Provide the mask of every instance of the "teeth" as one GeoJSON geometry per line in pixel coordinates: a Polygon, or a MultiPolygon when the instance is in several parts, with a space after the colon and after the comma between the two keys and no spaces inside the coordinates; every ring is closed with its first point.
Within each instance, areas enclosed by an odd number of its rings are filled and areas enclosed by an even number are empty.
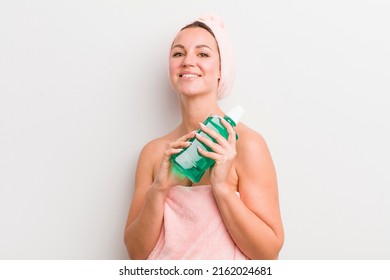
{"type": "Polygon", "coordinates": [[[197,76],[199,75],[194,74],[183,74],[182,77],[189,78],[199,77],[197,76]]]}

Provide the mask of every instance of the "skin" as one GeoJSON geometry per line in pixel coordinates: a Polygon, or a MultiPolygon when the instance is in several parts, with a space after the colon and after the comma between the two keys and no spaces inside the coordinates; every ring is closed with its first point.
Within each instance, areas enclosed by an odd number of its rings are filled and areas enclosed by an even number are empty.
{"type": "Polygon", "coordinates": [[[169,61],[169,71],[171,86],[179,96],[182,120],[178,127],[163,137],[151,141],[145,145],[140,154],[136,172],[135,189],[125,229],[124,238],[130,259],[146,259],[157,243],[163,223],[164,201],[171,187],[178,185],[210,185],[225,225],[233,240],[243,253],[251,259],[277,259],[284,242],[284,234],[279,207],[277,179],[273,162],[267,144],[262,136],[241,122],[233,129],[229,123],[222,120],[229,133],[227,141],[219,134],[199,124],[212,114],[225,115],[217,103],[217,91],[220,74],[220,64],[217,44],[213,36],[205,29],[192,27],[180,31],[172,45],[169,61]],[[187,179],[179,178],[170,172],[169,158],[190,144],[186,141],[195,136],[195,130],[199,128],[217,140],[216,144],[196,134],[196,138],[212,148],[212,152],[200,150],[203,155],[216,161],[215,165],[204,175],[199,183],[193,184],[187,179]],[[239,134],[240,139],[236,142],[235,131],[239,134]],[[240,197],[236,196],[236,191],[240,192],[240,197]]]}

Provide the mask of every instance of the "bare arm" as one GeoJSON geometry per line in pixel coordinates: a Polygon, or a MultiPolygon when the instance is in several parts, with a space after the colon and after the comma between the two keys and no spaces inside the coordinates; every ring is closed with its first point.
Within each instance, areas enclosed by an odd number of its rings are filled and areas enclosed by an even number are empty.
{"type": "Polygon", "coordinates": [[[216,164],[211,172],[210,177],[213,187],[214,196],[225,224],[232,238],[243,253],[251,259],[277,259],[284,241],[284,235],[279,208],[278,193],[276,174],[271,156],[263,137],[252,131],[248,131],[244,135],[240,134],[241,142],[236,155],[235,141],[234,132],[230,126],[230,134],[228,142],[220,138],[218,147],[213,147],[215,154],[204,152],[204,154],[216,158],[216,164]],[[240,193],[240,198],[236,195],[234,183],[226,179],[234,162],[238,178],[238,186],[240,193]]]}
{"type": "Polygon", "coordinates": [[[245,159],[241,160],[239,167],[239,187],[241,200],[236,194],[230,191],[225,187],[214,188],[214,193],[222,216],[229,232],[239,248],[251,259],[277,259],[284,240],[284,234],[280,214],[278,198],[277,182],[274,168],[271,157],[265,142],[261,139],[256,139],[253,144],[248,145],[250,150],[245,155],[245,159]]]}
{"type": "Polygon", "coordinates": [[[137,167],[135,183],[135,189],[125,229],[124,238],[126,246],[130,259],[146,259],[152,251],[156,244],[160,235],[163,222],[164,204],[168,192],[171,187],[180,183],[180,179],[175,177],[170,172],[170,164],[169,159],[171,155],[180,151],[180,147],[188,146],[187,139],[193,137],[194,133],[191,133],[184,136],[180,139],[171,143],[169,147],[161,147],[161,142],[153,141],[144,147],[140,155],[137,167]],[[157,165],[158,170],[156,176],[154,176],[154,169],[157,165]],[[163,153],[162,159],[158,157],[159,151],[163,153]]]}
{"type": "Polygon", "coordinates": [[[131,205],[126,225],[124,237],[126,246],[130,259],[146,259],[156,244],[161,230],[163,215],[163,206],[165,198],[165,194],[162,192],[156,191],[156,187],[153,183],[153,166],[150,161],[154,157],[151,153],[152,147],[146,146],[143,150],[140,155],[136,172],[135,188],[131,205]]]}

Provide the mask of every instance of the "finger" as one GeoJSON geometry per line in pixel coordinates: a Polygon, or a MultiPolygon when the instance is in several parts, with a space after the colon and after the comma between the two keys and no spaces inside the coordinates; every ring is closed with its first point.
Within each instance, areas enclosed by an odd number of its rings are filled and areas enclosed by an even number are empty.
{"type": "Polygon", "coordinates": [[[175,154],[179,153],[183,151],[183,148],[171,148],[169,154],[170,152],[170,156],[174,155],[175,154]]]}
{"type": "Polygon", "coordinates": [[[170,143],[169,147],[172,148],[178,149],[180,148],[187,147],[191,145],[191,143],[187,141],[177,141],[170,143]]]}
{"type": "Polygon", "coordinates": [[[208,158],[212,159],[217,162],[219,159],[220,157],[221,156],[213,152],[210,152],[199,147],[197,148],[199,153],[205,157],[208,158]]]}
{"type": "Polygon", "coordinates": [[[194,137],[196,132],[196,130],[194,131],[192,131],[185,135],[179,138],[177,141],[186,141],[194,137]]]}
{"type": "Polygon", "coordinates": [[[217,144],[214,142],[209,138],[197,133],[195,137],[202,143],[208,147],[214,152],[216,152],[222,154],[223,152],[223,148],[218,144],[217,144]]]}
{"type": "Polygon", "coordinates": [[[228,142],[233,143],[237,142],[236,141],[236,133],[232,125],[227,121],[223,118],[221,118],[221,122],[225,127],[228,132],[229,136],[228,137],[228,142]]]}
{"type": "Polygon", "coordinates": [[[217,143],[223,147],[226,147],[227,140],[220,134],[214,130],[209,128],[202,123],[200,123],[200,127],[202,131],[209,135],[211,137],[215,139],[217,143]]]}
{"type": "Polygon", "coordinates": [[[190,143],[187,141],[195,137],[196,131],[191,131],[191,132],[181,137],[177,140],[171,143],[170,142],[170,147],[172,148],[176,148],[187,147],[192,143],[190,143]]]}
{"type": "Polygon", "coordinates": [[[162,160],[162,166],[166,167],[170,166],[170,158],[174,155],[179,153],[184,150],[181,148],[169,148],[171,149],[167,149],[164,153],[164,156],[162,160]]]}
{"type": "Polygon", "coordinates": [[[164,160],[169,160],[172,155],[179,153],[184,150],[182,149],[184,148],[171,148],[167,149],[164,153],[164,160]]]}

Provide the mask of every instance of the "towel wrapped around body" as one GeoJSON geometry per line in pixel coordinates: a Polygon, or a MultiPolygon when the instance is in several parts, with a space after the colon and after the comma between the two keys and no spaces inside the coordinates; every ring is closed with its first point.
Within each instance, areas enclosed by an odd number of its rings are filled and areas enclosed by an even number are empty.
{"type": "Polygon", "coordinates": [[[160,259],[171,260],[205,260],[248,259],[239,249],[232,239],[226,228],[221,216],[210,186],[206,185],[197,187],[174,186],[170,190],[165,203],[163,224],[160,236],[155,247],[147,259],[154,260],[160,259]]]}

